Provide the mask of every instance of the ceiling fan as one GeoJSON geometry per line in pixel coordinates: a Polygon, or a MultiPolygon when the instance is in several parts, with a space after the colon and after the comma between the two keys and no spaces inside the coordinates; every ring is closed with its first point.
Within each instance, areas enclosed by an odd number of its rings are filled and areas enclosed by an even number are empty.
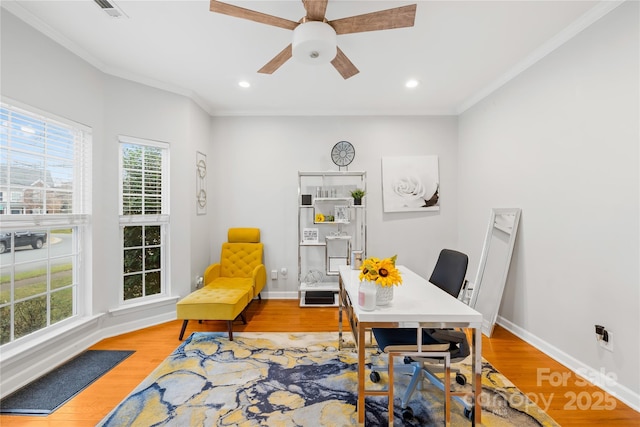
{"type": "Polygon", "coordinates": [[[416,4],[328,21],[325,16],[328,0],[301,0],[307,14],[298,22],[244,8],[215,0],[210,0],[210,11],[278,27],[293,30],[293,41],[257,72],[265,74],[272,74],[288,60],[294,57],[308,63],[319,63],[330,62],[345,80],[360,72],[337,45],[337,35],[410,27],[414,25],[416,9],[416,4]]]}

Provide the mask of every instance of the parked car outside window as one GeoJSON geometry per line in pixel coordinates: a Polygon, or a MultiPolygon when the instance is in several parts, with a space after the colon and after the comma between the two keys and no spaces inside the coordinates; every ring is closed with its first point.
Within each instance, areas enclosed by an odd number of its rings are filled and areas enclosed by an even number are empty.
{"type": "Polygon", "coordinates": [[[25,232],[5,233],[0,234],[0,254],[5,252],[11,249],[11,242],[12,234],[14,234],[14,246],[16,247],[30,246],[34,249],[40,249],[47,241],[47,233],[43,232],[37,232],[23,231],[25,232]]]}

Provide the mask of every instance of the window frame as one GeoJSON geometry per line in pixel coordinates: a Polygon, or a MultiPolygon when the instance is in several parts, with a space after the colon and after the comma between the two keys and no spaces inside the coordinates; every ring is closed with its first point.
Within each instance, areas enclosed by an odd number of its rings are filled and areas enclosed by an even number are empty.
{"type": "MultiPolygon", "coordinates": [[[[7,157],[7,179],[1,182],[4,203],[9,203],[2,210],[2,232],[16,233],[20,231],[47,232],[47,248],[38,249],[38,255],[45,255],[28,261],[18,259],[14,245],[15,233],[11,240],[10,262],[2,265],[4,271],[10,270],[10,299],[2,306],[10,308],[10,319],[11,327],[8,341],[1,345],[3,353],[51,335],[91,314],[91,308],[88,304],[88,299],[91,292],[91,266],[86,263],[86,254],[92,231],[91,224],[92,193],[91,171],[93,135],[93,129],[89,126],[2,96],[1,107],[10,114],[21,115],[37,122],[43,122],[47,129],[66,128],[72,133],[73,161],[73,188],[69,192],[72,196],[71,212],[45,213],[53,207],[44,203],[38,213],[24,213],[24,209],[10,206],[21,185],[16,186],[8,180],[12,169],[16,167],[11,161],[12,153],[19,153],[20,149],[12,146],[13,137],[11,133],[7,133],[6,145],[1,146],[7,157]],[[47,314],[44,326],[16,338],[15,311],[16,304],[46,295],[47,314]],[[15,290],[15,271],[25,265],[45,263],[47,267],[45,275],[46,289],[29,297],[16,299],[15,290]],[[58,320],[54,319],[53,301],[55,294],[69,288],[72,296],[71,315],[58,320]],[[52,283],[52,269],[57,260],[69,258],[71,263],[71,283],[57,287],[52,283]],[[69,253],[55,254],[51,249],[51,230],[72,229],[69,253]]],[[[43,170],[49,158],[48,149],[60,143],[48,133],[38,136],[42,139],[44,148],[41,153],[24,151],[43,161],[43,170]]],[[[46,193],[57,188],[44,185],[41,195],[46,198],[46,193]]],[[[6,122],[7,130],[13,122],[13,115],[11,120],[6,122]]]]}
{"type": "MultiPolygon", "coordinates": [[[[120,244],[120,264],[121,268],[119,286],[119,301],[121,306],[133,305],[148,302],[165,297],[170,294],[168,269],[170,217],[169,213],[170,189],[169,171],[170,153],[170,144],[165,142],[122,135],[118,135],[119,145],[118,149],[119,167],[119,222],[120,244]],[[161,191],[160,214],[144,214],[124,215],[124,182],[123,178],[124,162],[123,146],[134,145],[145,147],[152,147],[160,149],[162,158],[161,177],[161,191]],[[125,266],[124,254],[125,250],[124,229],[130,226],[160,226],[161,247],[160,268],[160,275],[161,285],[159,294],[144,295],[144,285],[142,296],[125,300],[124,282],[126,274],[124,270],[125,266]]],[[[143,274],[148,270],[142,269],[143,274]]]]}

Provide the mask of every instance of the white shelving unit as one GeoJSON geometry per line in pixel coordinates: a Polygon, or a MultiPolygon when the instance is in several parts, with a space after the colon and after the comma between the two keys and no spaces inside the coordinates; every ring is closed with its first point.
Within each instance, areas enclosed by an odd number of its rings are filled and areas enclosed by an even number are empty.
{"type": "Polygon", "coordinates": [[[352,251],[362,251],[363,259],[366,252],[366,205],[355,205],[350,193],[357,188],[366,190],[366,172],[336,171],[324,172],[298,172],[298,274],[300,307],[309,307],[338,306],[338,286],[339,266],[350,264],[352,251]]]}

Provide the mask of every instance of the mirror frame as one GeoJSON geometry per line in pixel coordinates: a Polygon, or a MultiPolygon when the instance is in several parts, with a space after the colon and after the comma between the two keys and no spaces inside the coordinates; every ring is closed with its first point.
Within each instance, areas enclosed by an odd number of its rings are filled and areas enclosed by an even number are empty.
{"type": "Polygon", "coordinates": [[[501,302],[503,292],[505,287],[517,233],[521,211],[521,208],[493,208],[491,214],[487,230],[477,273],[473,287],[470,303],[470,306],[477,310],[476,305],[478,299],[478,295],[482,292],[482,281],[484,276],[490,250],[491,242],[494,230],[506,233],[510,236],[508,241],[506,258],[502,269],[500,281],[496,284],[499,296],[488,313],[483,313],[482,331],[487,337],[491,337],[496,321],[501,302]],[[501,215],[514,215],[513,227],[509,228],[497,223],[495,219],[501,215]]]}

